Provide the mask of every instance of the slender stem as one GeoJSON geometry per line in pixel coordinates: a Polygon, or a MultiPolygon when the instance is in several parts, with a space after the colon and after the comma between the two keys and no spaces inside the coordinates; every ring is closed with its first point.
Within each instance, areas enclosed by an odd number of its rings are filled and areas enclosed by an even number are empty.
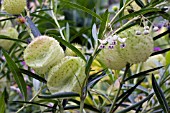
{"type": "MultiPolygon", "coordinates": [[[[51,10],[52,17],[54,20],[54,21],[56,24],[59,30],[59,32],[63,40],[64,39],[65,41],[65,38],[63,34],[62,30],[58,22],[58,20],[57,20],[53,10],[51,10]]],[[[51,0],[51,3],[50,8],[53,9],[54,9],[53,6],[53,2],[51,0]]],[[[56,5],[56,7],[57,7],[57,6],[56,5]]]]}
{"type": "MultiPolygon", "coordinates": [[[[29,101],[30,102],[32,102],[38,95],[42,90],[44,88],[41,87],[38,91],[29,101]]],[[[29,105],[24,105],[15,113],[18,113],[24,109],[24,108],[28,106],[29,105]]]]}
{"type": "Polygon", "coordinates": [[[114,112],[114,108],[116,104],[117,99],[119,95],[123,85],[124,80],[126,76],[127,72],[129,68],[129,64],[127,64],[126,69],[124,73],[121,81],[120,84],[119,88],[116,94],[112,104],[110,108],[110,109],[109,113],[113,113],[114,112]]]}
{"type": "Polygon", "coordinates": [[[116,14],[112,19],[109,24],[109,25],[113,24],[114,21],[121,12],[130,4],[135,0],[131,0],[121,8],[118,12],[117,14],[116,12],[116,14]]]}
{"type": "Polygon", "coordinates": [[[59,100],[61,99],[57,100],[59,101],[59,109],[60,113],[64,113],[64,109],[62,103],[63,100],[59,100]]]}
{"type": "Polygon", "coordinates": [[[81,97],[80,106],[80,113],[83,113],[84,105],[84,98],[81,97]]]}
{"type": "Polygon", "coordinates": [[[127,22],[122,26],[115,31],[114,34],[115,34],[119,31],[124,27],[128,25],[130,23],[140,18],[138,17],[136,17],[132,19],[127,22]]]}

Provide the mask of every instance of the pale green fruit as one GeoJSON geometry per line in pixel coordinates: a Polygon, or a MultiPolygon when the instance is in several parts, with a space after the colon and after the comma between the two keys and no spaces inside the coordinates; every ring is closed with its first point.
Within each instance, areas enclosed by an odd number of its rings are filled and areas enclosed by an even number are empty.
{"type": "MultiPolygon", "coordinates": [[[[166,64],[166,60],[164,56],[161,54],[157,55],[155,55],[148,58],[146,62],[143,63],[142,67],[142,71],[144,71],[158,67],[163,66],[166,64]]],[[[155,74],[159,74],[159,71],[157,70],[152,72],[151,71],[151,75],[153,72],[155,74]]]]}
{"type": "Polygon", "coordinates": [[[144,35],[144,28],[139,26],[134,26],[120,33],[119,36],[122,38],[127,38],[125,44],[126,44],[125,48],[120,48],[121,56],[123,56],[125,60],[129,63],[133,63],[132,64],[143,62],[146,61],[151,54],[152,54],[154,46],[154,43],[152,37],[151,38],[150,34],[144,35]],[[141,33],[140,35],[136,35],[136,31],[140,31],[141,33]]]}
{"type": "MultiPolygon", "coordinates": [[[[0,35],[8,36],[9,38],[18,39],[18,34],[17,30],[11,27],[10,27],[0,30],[0,35]]],[[[14,43],[14,41],[4,39],[0,39],[0,47],[4,48],[5,50],[9,50],[14,43]]]]}
{"type": "MultiPolygon", "coordinates": [[[[12,26],[12,22],[9,20],[4,20],[6,21],[1,21],[0,24],[0,30],[6,28],[11,27],[12,26]]],[[[2,16],[4,17],[0,17],[0,20],[7,19],[9,17],[2,16]]]]}
{"type": "Polygon", "coordinates": [[[39,74],[44,74],[49,71],[49,69],[62,59],[64,56],[64,52],[61,46],[60,46],[58,41],[51,37],[47,36],[38,36],[40,37],[35,38],[26,48],[24,52],[24,59],[27,65],[32,68],[39,74]]]}
{"type": "Polygon", "coordinates": [[[97,57],[97,60],[106,67],[111,69],[118,70],[119,70],[125,67],[126,65],[126,60],[124,59],[123,58],[120,53],[120,47],[121,46],[117,45],[112,49],[108,49],[107,47],[101,50],[97,57]]]}
{"type": "Polygon", "coordinates": [[[23,11],[26,6],[26,0],[4,0],[3,4],[4,10],[11,14],[19,14],[23,11]]]}
{"type": "Polygon", "coordinates": [[[62,59],[60,63],[55,66],[50,70],[48,75],[47,84],[48,88],[52,94],[60,92],[75,92],[80,94],[81,92],[81,88],[86,75],[85,74],[85,62],[79,57],[66,56],[66,57],[62,59]]]}

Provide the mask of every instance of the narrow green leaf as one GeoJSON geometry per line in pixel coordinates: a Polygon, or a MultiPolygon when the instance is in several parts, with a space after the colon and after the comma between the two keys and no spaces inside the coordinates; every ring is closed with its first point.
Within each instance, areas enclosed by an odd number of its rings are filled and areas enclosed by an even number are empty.
{"type": "Polygon", "coordinates": [[[106,30],[108,18],[109,18],[109,13],[107,9],[104,14],[102,16],[102,21],[100,26],[98,38],[101,39],[103,36],[106,30]]]}
{"type": "MultiPolygon", "coordinates": [[[[88,104],[84,104],[84,108],[94,111],[96,111],[98,113],[102,112],[101,111],[88,104]]],[[[72,99],[69,99],[69,101],[73,102],[78,105],[80,105],[80,101],[72,99]]]]}
{"type": "Polygon", "coordinates": [[[71,49],[71,50],[77,54],[77,56],[81,57],[86,63],[86,60],[83,54],[75,47],[68,42],[64,40],[61,38],[54,38],[57,40],[67,47],[71,49]]]}
{"type": "Polygon", "coordinates": [[[153,89],[158,100],[160,105],[161,105],[161,106],[165,113],[169,113],[170,110],[169,109],[168,104],[163,93],[161,89],[157,83],[155,78],[153,74],[152,75],[152,83],[153,89]]]}
{"type": "Polygon", "coordinates": [[[49,99],[54,98],[62,98],[75,97],[79,97],[79,94],[72,92],[61,92],[63,93],[58,93],[50,95],[42,95],[37,97],[42,98],[49,99]]]}
{"type": "Polygon", "coordinates": [[[89,9],[85,7],[71,2],[64,0],[59,0],[66,5],[76,9],[79,10],[81,10],[99,19],[100,20],[102,20],[102,18],[97,14],[89,9]]]}
{"type": "Polygon", "coordinates": [[[27,42],[19,39],[10,38],[10,37],[4,35],[0,35],[0,41],[2,39],[14,41],[19,42],[26,43],[27,45],[27,42]]]}
{"type": "Polygon", "coordinates": [[[154,37],[153,40],[156,40],[162,37],[170,32],[170,29],[168,29],[168,30],[154,37]]]}
{"type": "Polygon", "coordinates": [[[37,27],[35,25],[32,21],[28,16],[25,17],[27,22],[26,26],[27,24],[29,28],[30,26],[31,31],[35,38],[36,37],[41,36],[41,34],[37,27]]]}
{"type": "Polygon", "coordinates": [[[27,91],[26,84],[24,80],[23,76],[19,69],[15,63],[11,58],[5,51],[6,50],[2,50],[8,65],[10,69],[13,74],[15,80],[19,88],[25,99],[26,101],[27,97],[27,91]]]}
{"type": "Polygon", "coordinates": [[[145,75],[145,76],[149,75],[147,73],[157,70],[163,68],[163,66],[159,66],[161,67],[158,67],[144,71],[141,72],[137,74],[131,76],[125,79],[124,81],[130,80],[135,78],[142,77],[145,75]]]}
{"type": "Polygon", "coordinates": [[[5,89],[4,92],[1,94],[0,99],[0,113],[5,113],[5,94],[4,96],[5,92],[5,89]]]}
{"type": "Polygon", "coordinates": [[[132,105],[128,107],[127,107],[124,109],[116,113],[126,113],[131,110],[135,108],[140,105],[141,105],[148,100],[153,96],[153,93],[151,94],[147,97],[139,102],[132,105]]]}
{"type": "Polygon", "coordinates": [[[14,17],[10,18],[0,19],[0,22],[10,20],[15,19],[17,17],[13,18],[14,17]]]}
{"type": "Polygon", "coordinates": [[[145,78],[144,78],[138,82],[135,86],[129,89],[130,89],[123,93],[117,98],[116,101],[119,101],[120,100],[120,102],[118,104],[116,104],[116,106],[114,107],[114,109],[111,110],[111,112],[115,112],[117,108],[132,94],[133,91],[136,89],[137,86],[142,83],[145,78]],[[121,99],[121,100],[120,99],[121,99]]]}
{"type": "Polygon", "coordinates": [[[92,27],[92,35],[96,46],[97,44],[98,46],[98,36],[96,24],[94,23],[92,27]]]}
{"type": "Polygon", "coordinates": [[[165,53],[169,51],[170,51],[170,48],[166,48],[166,49],[152,53],[151,56],[157,55],[160,54],[165,53]]]}
{"type": "Polygon", "coordinates": [[[47,81],[43,78],[40,76],[29,71],[28,70],[20,69],[21,73],[25,74],[40,81],[44,83],[47,83],[47,81]]]}
{"type": "Polygon", "coordinates": [[[88,83],[87,87],[90,88],[91,88],[99,81],[104,77],[106,76],[106,72],[104,70],[102,73],[93,78],[89,80],[88,79],[88,83]]]}
{"type": "Polygon", "coordinates": [[[101,50],[100,48],[97,52],[96,50],[96,54],[94,56],[90,56],[90,57],[86,65],[85,72],[87,76],[90,71],[90,68],[94,59],[95,59],[97,55],[101,50]]]}
{"type": "MultiPolygon", "coordinates": [[[[124,0],[120,0],[119,10],[123,7],[124,3],[124,0]]],[[[120,18],[124,15],[124,11],[121,11],[120,15],[119,13],[119,18],[120,18]]]]}
{"type": "Polygon", "coordinates": [[[91,55],[86,65],[85,72],[87,76],[90,71],[90,68],[92,63],[94,59],[93,55],[92,57],[91,55]]]}
{"type": "Polygon", "coordinates": [[[124,20],[125,19],[126,19],[137,16],[143,14],[149,13],[152,12],[156,12],[160,11],[160,9],[154,8],[148,8],[144,9],[131,13],[120,18],[113,23],[113,25],[120,21],[124,20]]]}
{"type": "Polygon", "coordinates": [[[144,7],[144,5],[142,1],[140,0],[135,0],[136,4],[142,8],[144,7]]]}
{"type": "Polygon", "coordinates": [[[128,90],[120,95],[117,99],[117,101],[121,99],[123,99],[118,103],[120,104],[133,92],[136,88],[138,86],[142,83],[145,78],[143,78],[143,79],[138,82],[138,83],[128,90]]]}
{"type": "Polygon", "coordinates": [[[83,28],[70,38],[70,43],[72,41],[83,34],[84,33],[91,29],[91,27],[87,27],[89,28],[83,28]]]}
{"type": "MultiPolygon", "coordinates": [[[[52,107],[47,105],[34,102],[21,101],[13,101],[10,103],[24,103],[33,105],[42,106],[50,108],[54,108],[52,107]]],[[[1,112],[0,111],[0,113],[1,113],[1,112]]]]}

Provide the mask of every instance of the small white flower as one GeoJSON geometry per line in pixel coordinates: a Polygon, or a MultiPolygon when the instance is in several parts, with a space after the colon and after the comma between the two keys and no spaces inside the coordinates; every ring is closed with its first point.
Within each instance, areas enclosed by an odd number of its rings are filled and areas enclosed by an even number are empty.
{"type": "Polygon", "coordinates": [[[156,25],[153,29],[154,32],[158,31],[159,29],[156,25]]]}
{"type": "Polygon", "coordinates": [[[113,49],[114,48],[114,44],[113,46],[112,44],[108,46],[108,49],[113,49]]]}
{"type": "Polygon", "coordinates": [[[106,44],[107,42],[107,40],[106,39],[102,40],[99,39],[99,42],[102,44],[106,44]]]}
{"type": "Polygon", "coordinates": [[[141,35],[142,34],[141,31],[138,30],[134,33],[137,35],[141,35]]]}
{"type": "Polygon", "coordinates": [[[121,43],[120,46],[121,48],[125,48],[126,44],[125,43],[121,43]]]}
{"type": "Polygon", "coordinates": [[[114,35],[113,38],[113,40],[116,40],[120,37],[118,35],[114,35]]]}
{"type": "Polygon", "coordinates": [[[115,43],[114,44],[115,46],[116,43],[113,42],[116,42],[116,40],[120,37],[117,35],[113,35],[115,36],[109,36],[107,39],[108,43],[111,44],[115,43]]]}
{"type": "Polygon", "coordinates": [[[105,45],[101,44],[100,44],[98,48],[100,49],[104,49],[105,47],[105,45]]]}
{"type": "Polygon", "coordinates": [[[143,34],[146,35],[148,35],[149,34],[149,30],[144,30],[143,34]]]}
{"type": "Polygon", "coordinates": [[[149,26],[145,26],[144,28],[145,30],[149,30],[149,26]]]}
{"type": "Polygon", "coordinates": [[[125,42],[127,38],[119,38],[121,37],[118,38],[119,42],[124,43],[125,42]]]}
{"type": "Polygon", "coordinates": [[[115,45],[117,45],[117,41],[115,40],[110,44],[115,45]]]}
{"type": "Polygon", "coordinates": [[[111,37],[110,35],[107,39],[107,41],[110,45],[112,43],[113,39],[112,35],[111,37]]]}

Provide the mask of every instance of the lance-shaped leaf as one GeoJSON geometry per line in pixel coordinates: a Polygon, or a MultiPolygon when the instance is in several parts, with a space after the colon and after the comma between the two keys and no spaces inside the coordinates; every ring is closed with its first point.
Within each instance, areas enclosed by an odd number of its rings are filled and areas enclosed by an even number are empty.
{"type": "Polygon", "coordinates": [[[22,101],[12,101],[11,103],[17,104],[18,103],[23,103],[24,105],[24,103],[32,105],[42,106],[50,108],[52,108],[52,107],[45,104],[42,104],[35,102],[22,101]]]}
{"type": "Polygon", "coordinates": [[[59,1],[65,4],[63,5],[66,5],[70,7],[74,8],[78,10],[82,10],[82,11],[87,13],[99,19],[100,20],[102,20],[102,18],[97,14],[89,9],[85,7],[71,2],[65,0],[61,0],[59,1]]]}
{"type": "Polygon", "coordinates": [[[151,94],[147,97],[141,101],[130,106],[125,108],[125,109],[122,110],[116,113],[126,113],[131,110],[137,107],[138,106],[142,105],[143,103],[150,99],[153,95],[153,93],[151,94]]]}
{"type": "Polygon", "coordinates": [[[86,60],[83,54],[75,47],[68,42],[64,40],[61,38],[56,38],[56,40],[57,40],[70,49],[77,54],[77,56],[81,57],[86,63],[86,60]]]}
{"type": "Polygon", "coordinates": [[[129,77],[124,80],[125,81],[129,80],[140,77],[147,76],[149,72],[151,72],[162,68],[164,66],[159,66],[161,67],[158,67],[144,71],[141,72],[129,77]]]}
{"type": "Polygon", "coordinates": [[[25,74],[40,81],[44,83],[47,83],[47,81],[43,78],[40,76],[29,71],[28,70],[20,69],[21,73],[25,74]]]}
{"type": "Polygon", "coordinates": [[[168,104],[163,93],[161,89],[156,81],[155,77],[154,76],[153,74],[152,76],[152,83],[153,89],[159,102],[162,107],[162,109],[163,109],[165,113],[169,113],[170,111],[168,105],[168,104]]]}
{"type": "Polygon", "coordinates": [[[5,99],[4,93],[5,95],[5,90],[0,96],[0,113],[5,113],[5,100],[4,97],[5,99]]]}
{"type": "Polygon", "coordinates": [[[166,49],[152,53],[151,56],[157,55],[160,54],[165,53],[169,51],[170,51],[170,48],[166,48],[166,49]]]}
{"type": "Polygon", "coordinates": [[[26,100],[27,99],[27,95],[26,84],[24,80],[23,76],[21,72],[15,63],[7,53],[3,50],[2,50],[5,57],[8,65],[10,69],[13,74],[15,80],[19,88],[25,99],[26,100]]]}
{"type": "Polygon", "coordinates": [[[37,97],[47,99],[58,98],[68,98],[75,97],[79,97],[79,94],[78,93],[70,92],[59,92],[61,93],[57,93],[50,95],[41,95],[37,97]]]}

